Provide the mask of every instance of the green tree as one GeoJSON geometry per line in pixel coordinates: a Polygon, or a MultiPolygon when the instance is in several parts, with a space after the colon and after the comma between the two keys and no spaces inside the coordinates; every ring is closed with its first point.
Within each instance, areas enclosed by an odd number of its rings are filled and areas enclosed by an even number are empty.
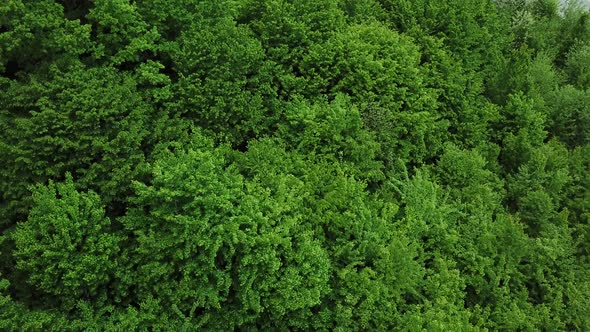
{"type": "Polygon", "coordinates": [[[590,90],[580,90],[568,85],[566,85],[548,96],[546,103],[549,109],[548,130],[550,134],[566,144],[571,148],[588,144],[590,140],[590,90]]]}
{"type": "Polygon", "coordinates": [[[119,246],[125,238],[118,234],[105,214],[99,197],[95,192],[81,193],[76,190],[71,176],[68,175],[64,184],[50,182],[48,186],[37,186],[33,196],[33,207],[26,222],[18,225],[11,237],[15,243],[14,255],[18,269],[24,272],[27,277],[27,282],[32,288],[33,296],[53,296],[54,298],[36,299],[47,306],[54,301],[66,312],[75,306],[77,299],[85,299],[101,305],[109,301],[111,294],[109,289],[118,268],[117,258],[120,251],[119,246]]]}
{"type": "Polygon", "coordinates": [[[590,88],[590,71],[587,66],[590,61],[590,44],[578,44],[569,52],[566,61],[565,70],[568,75],[570,82],[580,89],[583,90],[590,88]]]}

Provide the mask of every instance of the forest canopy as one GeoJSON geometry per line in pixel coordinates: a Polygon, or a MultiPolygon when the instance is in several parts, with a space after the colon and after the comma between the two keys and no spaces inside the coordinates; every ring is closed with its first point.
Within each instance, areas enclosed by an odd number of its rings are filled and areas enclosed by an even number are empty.
{"type": "Polygon", "coordinates": [[[590,13],[579,1],[529,0],[5,0],[0,5],[0,331],[159,331],[306,330],[337,331],[590,331],[590,13]]]}

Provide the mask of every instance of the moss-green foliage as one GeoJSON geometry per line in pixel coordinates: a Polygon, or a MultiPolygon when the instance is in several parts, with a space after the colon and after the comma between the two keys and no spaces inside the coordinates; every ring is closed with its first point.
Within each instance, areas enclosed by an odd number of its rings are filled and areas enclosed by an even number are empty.
{"type": "Polygon", "coordinates": [[[96,1],[5,0],[0,7],[0,331],[236,330],[405,331],[590,330],[590,14],[576,4],[547,0],[450,1],[356,0],[191,1],[187,0],[96,1]]]}

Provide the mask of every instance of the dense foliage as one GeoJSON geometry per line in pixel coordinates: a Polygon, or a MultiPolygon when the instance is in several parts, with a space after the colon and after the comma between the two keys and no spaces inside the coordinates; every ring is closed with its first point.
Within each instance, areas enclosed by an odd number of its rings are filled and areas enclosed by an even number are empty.
{"type": "Polygon", "coordinates": [[[590,330],[590,13],[574,2],[565,4],[552,0],[38,0],[2,0],[0,12],[0,330],[80,330],[103,331],[193,330],[454,331],[489,330],[523,331],[590,330]]]}

